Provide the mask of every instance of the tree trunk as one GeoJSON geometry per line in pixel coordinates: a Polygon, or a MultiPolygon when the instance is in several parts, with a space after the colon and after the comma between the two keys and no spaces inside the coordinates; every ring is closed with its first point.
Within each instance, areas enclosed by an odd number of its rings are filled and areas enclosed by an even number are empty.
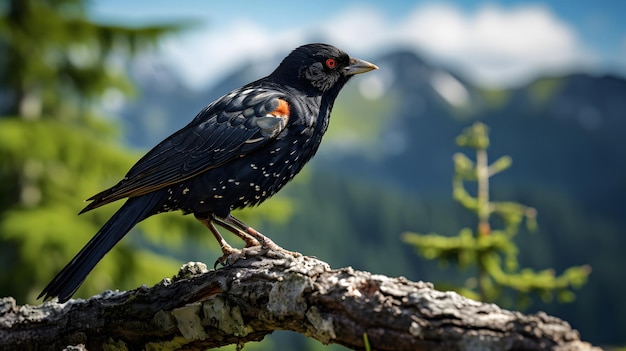
{"type": "Polygon", "coordinates": [[[269,252],[264,255],[241,259],[230,266],[208,271],[203,263],[189,263],[182,267],[178,275],[172,279],[167,278],[151,288],[144,286],[129,292],[107,292],[86,300],[78,299],[62,304],[49,302],[36,306],[17,306],[11,297],[0,299],[0,345],[2,350],[60,350],[72,345],[91,350],[114,349],[176,349],[195,350],[260,340],[274,330],[291,330],[326,343],[338,343],[352,349],[364,349],[364,334],[374,350],[598,350],[587,343],[581,341],[578,333],[562,320],[542,313],[530,315],[504,310],[495,305],[473,301],[455,293],[434,290],[430,283],[410,281],[402,277],[393,278],[345,268],[332,271],[326,263],[310,257],[295,257],[283,253],[269,252]]]}

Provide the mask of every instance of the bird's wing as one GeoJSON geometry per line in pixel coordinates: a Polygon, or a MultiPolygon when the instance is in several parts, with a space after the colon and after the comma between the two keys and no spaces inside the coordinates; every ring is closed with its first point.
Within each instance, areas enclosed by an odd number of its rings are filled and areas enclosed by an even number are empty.
{"type": "Polygon", "coordinates": [[[243,156],[261,147],[285,129],[289,120],[290,107],[285,95],[274,90],[255,88],[242,88],[224,96],[201,111],[191,123],[164,140],[151,150],[130,169],[125,178],[116,185],[88,199],[92,201],[81,213],[123,198],[142,195],[190,178],[198,174],[220,166],[232,160],[243,156]]]}

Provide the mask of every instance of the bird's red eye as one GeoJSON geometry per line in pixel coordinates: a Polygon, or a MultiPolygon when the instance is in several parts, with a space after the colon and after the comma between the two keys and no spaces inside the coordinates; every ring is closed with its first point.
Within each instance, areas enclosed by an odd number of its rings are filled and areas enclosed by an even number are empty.
{"type": "Polygon", "coordinates": [[[337,64],[335,59],[331,58],[330,58],[326,60],[326,66],[331,69],[333,69],[335,68],[337,64]]]}

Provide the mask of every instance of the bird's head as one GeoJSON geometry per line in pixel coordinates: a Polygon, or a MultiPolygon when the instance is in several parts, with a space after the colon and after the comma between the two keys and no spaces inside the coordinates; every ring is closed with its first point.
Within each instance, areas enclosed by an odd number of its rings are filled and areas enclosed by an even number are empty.
{"type": "Polygon", "coordinates": [[[311,89],[323,93],[332,90],[338,92],[352,76],[379,68],[377,66],[366,61],[350,57],[347,53],[333,46],[325,44],[307,44],[299,47],[292,51],[281,63],[278,68],[274,71],[270,77],[280,77],[281,81],[290,83],[298,87],[306,87],[307,90],[311,89]]]}

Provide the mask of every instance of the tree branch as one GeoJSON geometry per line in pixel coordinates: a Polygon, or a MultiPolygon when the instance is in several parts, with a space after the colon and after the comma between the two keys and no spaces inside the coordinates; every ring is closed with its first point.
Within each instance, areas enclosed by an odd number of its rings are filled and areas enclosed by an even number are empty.
{"type": "Polygon", "coordinates": [[[364,349],[363,336],[365,332],[373,350],[598,350],[587,343],[581,341],[578,333],[562,320],[542,313],[527,315],[502,309],[495,305],[472,301],[455,293],[435,291],[431,284],[377,275],[348,268],[333,270],[324,262],[311,257],[295,257],[277,252],[270,252],[265,255],[241,259],[231,266],[209,271],[203,263],[191,263],[184,265],[176,277],[164,280],[151,288],[144,286],[129,292],[107,292],[86,300],[78,299],[62,304],[48,302],[38,306],[17,306],[13,298],[0,298],[0,342],[3,350],[63,349],[70,345],[81,345],[90,350],[100,350],[110,346],[116,349],[201,349],[260,340],[274,330],[291,330],[327,343],[338,343],[353,349],[364,349]]]}

